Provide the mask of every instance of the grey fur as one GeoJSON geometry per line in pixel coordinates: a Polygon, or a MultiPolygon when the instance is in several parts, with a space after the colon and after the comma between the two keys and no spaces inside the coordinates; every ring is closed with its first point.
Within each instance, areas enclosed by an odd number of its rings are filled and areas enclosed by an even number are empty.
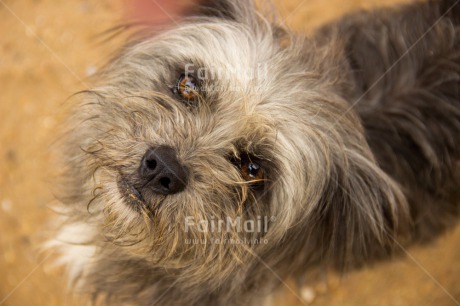
{"type": "Polygon", "coordinates": [[[311,268],[322,266],[345,270],[397,255],[401,245],[431,240],[453,224],[459,212],[460,108],[460,85],[459,6],[452,7],[454,1],[434,1],[374,12],[354,14],[324,28],[311,37],[298,36],[256,13],[253,5],[245,1],[223,1],[218,4],[197,11],[196,15],[170,31],[129,43],[100,75],[100,84],[82,93],[69,126],[63,151],[66,172],[61,200],[63,214],[59,231],[49,246],[58,249],[61,255],[59,262],[68,266],[72,286],[96,299],[102,296],[107,304],[164,305],[257,305],[280,283],[278,277],[302,276],[311,268]],[[126,200],[117,185],[121,178],[139,186],[137,170],[145,150],[159,145],[172,146],[190,174],[187,188],[181,193],[165,197],[143,190],[144,202],[126,200]],[[263,64],[269,67],[267,76],[246,81],[235,75],[206,81],[206,86],[217,86],[219,90],[206,92],[196,104],[190,105],[177,98],[171,90],[187,63],[214,68],[227,65],[242,70],[263,64]],[[184,231],[186,216],[209,220],[229,217],[250,220],[260,216],[271,216],[266,233],[184,231]],[[260,159],[267,173],[265,190],[253,191],[229,159],[247,151],[260,159]],[[184,239],[216,239],[266,239],[268,243],[186,245],[184,239]]]}

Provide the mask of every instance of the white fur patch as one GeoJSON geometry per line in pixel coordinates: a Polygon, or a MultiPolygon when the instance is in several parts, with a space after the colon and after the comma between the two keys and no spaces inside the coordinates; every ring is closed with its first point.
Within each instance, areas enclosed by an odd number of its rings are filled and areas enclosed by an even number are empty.
{"type": "Polygon", "coordinates": [[[58,259],[54,262],[56,266],[65,266],[68,273],[69,286],[74,285],[78,285],[78,279],[87,273],[88,268],[91,266],[91,262],[95,255],[97,247],[89,243],[95,237],[96,231],[92,226],[82,222],[78,222],[63,226],[56,238],[47,242],[45,246],[46,248],[55,250],[59,255],[58,259]]]}

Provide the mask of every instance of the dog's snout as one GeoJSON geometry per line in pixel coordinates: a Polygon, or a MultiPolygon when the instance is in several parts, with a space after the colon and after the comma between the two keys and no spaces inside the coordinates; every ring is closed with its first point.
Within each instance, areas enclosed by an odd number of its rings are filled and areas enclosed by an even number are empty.
{"type": "Polygon", "coordinates": [[[140,165],[139,170],[141,178],[144,182],[144,186],[151,189],[157,193],[167,195],[174,194],[183,191],[187,184],[188,177],[186,168],[178,161],[175,150],[168,146],[160,146],[148,149],[143,158],[140,165]]]}

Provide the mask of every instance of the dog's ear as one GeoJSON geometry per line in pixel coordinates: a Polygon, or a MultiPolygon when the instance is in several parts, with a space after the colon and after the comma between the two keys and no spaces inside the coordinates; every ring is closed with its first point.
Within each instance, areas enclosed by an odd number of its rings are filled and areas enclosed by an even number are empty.
{"type": "Polygon", "coordinates": [[[162,0],[153,1],[147,0],[125,0],[125,6],[126,16],[129,21],[142,23],[150,25],[161,25],[172,26],[180,22],[183,18],[192,17],[201,17],[220,18],[244,23],[252,19],[255,14],[255,7],[252,0],[186,0],[182,1],[162,0]]]}
{"type": "Polygon", "coordinates": [[[252,0],[199,0],[192,14],[192,15],[197,16],[215,17],[233,21],[242,22],[248,21],[254,17],[255,12],[255,8],[254,4],[252,0]]]}
{"type": "Polygon", "coordinates": [[[354,267],[391,256],[399,250],[402,242],[409,234],[410,215],[406,199],[400,186],[378,167],[370,151],[367,147],[359,150],[349,151],[345,160],[335,163],[330,175],[329,182],[316,215],[319,226],[317,230],[319,233],[322,256],[335,266],[341,269],[354,267]]]}

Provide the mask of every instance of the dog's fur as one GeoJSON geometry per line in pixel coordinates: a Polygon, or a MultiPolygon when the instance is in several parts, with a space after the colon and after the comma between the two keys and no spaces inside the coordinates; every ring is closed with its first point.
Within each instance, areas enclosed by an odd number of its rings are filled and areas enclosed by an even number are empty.
{"type": "Polygon", "coordinates": [[[352,15],[325,27],[310,37],[295,35],[271,19],[261,17],[252,3],[241,0],[220,0],[204,3],[191,18],[169,31],[129,43],[101,74],[99,85],[82,93],[67,135],[64,156],[66,163],[66,186],[62,195],[63,223],[56,237],[50,244],[61,252],[60,262],[68,266],[72,286],[97,298],[102,295],[107,303],[145,305],[259,305],[283,277],[304,275],[311,267],[325,266],[343,270],[390,257],[409,243],[430,241],[453,224],[459,212],[460,110],[460,6],[451,1],[435,1],[352,15]],[[139,186],[138,166],[147,149],[165,144],[175,149],[177,157],[189,172],[188,184],[183,192],[165,196],[141,188],[143,201],[125,196],[119,185],[120,181],[139,186]],[[206,81],[208,86],[217,86],[218,90],[207,91],[193,106],[177,98],[171,90],[187,63],[200,67],[231,67],[237,71],[267,65],[267,75],[248,81],[235,74],[206,81]],[[245,221],[269,215],[268,232],[203,232],[194,227],[185,232],[184,221],[187,216],[205,220],[241,217],[245,221]],[[264,190],[253,190],[230,160],[246,152],[258,158],[266,173],[264,190]],[[216,239],[246,239],[244,243],[209,243],[216,239]],[[207,239],[208,243],[187,244],[186,239],[207,239]],[[254,243],[254,238],[262,238],[267,243],[254,243]]]}

